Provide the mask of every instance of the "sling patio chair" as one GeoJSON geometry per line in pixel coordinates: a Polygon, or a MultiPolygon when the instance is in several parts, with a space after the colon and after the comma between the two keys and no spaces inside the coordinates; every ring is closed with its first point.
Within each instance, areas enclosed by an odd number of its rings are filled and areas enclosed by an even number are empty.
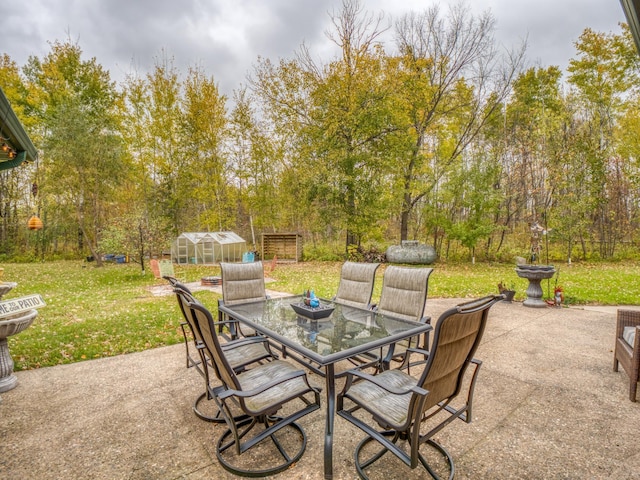
{"type": "Polygon", "coordinates": [[[209,387],[210,395],[218,406],[228,428],[219,438],[216,444],[216,455],[220,464],[235,475],[258,477],[273,475],[288,468],[300,459],[306,448],[306,433],[296,421],[308,414],[320,408],[320,390],[310,385],[306,373],[286,361],[274,360],[239,373],[233,369],[229,360],[229,352],[222,347],[210,312],[201,304],[191,302],[189,306],[193,313],[193,317],[202,335],[202,347],[206,352],[222,385],[216,388],[209,387]],[[293,410],[288,405],[294,401],[301,404],[301,408],[293,410]],[[286,403],[287,416],[278,416],[286,403]],[[250,455],[242,454],[259,445],[250,455]],[[273,444],[265,443],[269,439],[273,444]]]}
{"type": "MultiPolygon", "coordinates": [[[[430,323],[430,318],[424,316],[425,307],[427,299],[429,278],[434,268],[419,268],[392,266],[388,266],[384,272],[382,289],[379,303],[375,306],[375,310],[379,313],[406,320],[430,323]]],[[[428,350],[429,332],[424,334],[422,344],[419,344],[419,338],[412,338],[407,341],[397,343],[388,348],[386,353],[381,353],[382,358],[380,368],[384,370],[389,368],[392,360],[401,362],[405,360],[405,350],[415,345],[424,350],[428,350]]]]}
{"type": "MultiPolygon", "coordinates": [[[[187,318],[187,316],[181,303],[178,297],[178,302],[183,316],[183,320],[180,323],[181,330],[183,335],[183,340],[185,344],[186,362],[187,368],[190,368],[200,362],[199,356],[194,358],[194,357],[190,350],[189,344],[195,340],[187,318]],[[189,334],[186,332],[189,331],[189,334]]],[[[191,290],[186,285],[179,281],[175,277],[169,276],[164,276],[163,278],[168,281],[175,294],[178,287],[182,291],[192,296],[193,294],[191,290]]]]}
{"type": "Polygon", "coordinates": [[[151,269],[156,279],[160,279],[161,277],[160,269],[158,260],[156,259],[151,259],[149,263],[151,269]]]}
{"type": "Polygon", "coordinates": [[[459,305],[443,313],[437,321],[431,352],[410,348],[406,354],[418,353],[426,356],[419,379],[400,369],[386,370],[374,376],[356,369],[348,371],[344,388],[337,396],[337,414],[365,432],[368,436],[358,444],[355,451],[355,465],[360,478],[368,479],[365,470],[390,452],[412,469],[421,465],[433,478],[440,479],[444,473],[451,480],[455,471],[453,457],[439,444],[432,437],[456,418],[471,423],[473,394],[481,362],[473,358],[483,335],[490,308],[505,297],[501,295],[492,295],[459,305]],[[467,389],[466,400],[457,399],[462,390],[466,371],[472,363],[474,367],[467,389]],[[425,443],[436,450],[436,460],[429,463],[419,448],[425,443]],[[384,430],[379,431],[367,419],[369,413],[373,421],[384,430]],[[373,440],[380,444],[369,445],[373,440]]]}
{"type": "MultiPolygon", "coordinates": [[[[214,414],[205,413],[201,407],[201,402],[206,399],[211,401],[210,388],[211,382],[215,380],[215,376],[211,376],[210,370],[213,366],[210,358],[202,347],[202,334],[194,320],[192,312],[188,305],[192,303],[200,303],[187,290],[183,290],[178,282],[173,286],[184,320],[181,324],[186,345],[187,355],[187,368],[194,368],[203,378],[205,382],[205,391],[197,397],[193,405],[193,411],[199,418],[208,421],[220,423],[224,422],[216,406],[214,414]],[[185,327],[189,330],[191,338],[198,356],[191,356],[185,327]]],[[[248,339],[239,339],[222,344],[222,348],[227,352],[227,357],[232,369],[239,372],[245,370],[247,366],[256,363],[263,363],[277,358],[271,352],[268,342],[263,337],[255,337],[248,339]]]]}
{"type": "Polygon", "coordinates": [[[629,397],[632,402],[636,402],[637,383],[638,385],[640,370],[640,310],[617,309],[617,323],[614,356],[613,372],[617,372],[620,363],[629,378],[629,397]]]}
{"type": "Polygon", "coordinates": [[[371,299],[373,291],[376,271],[380,264],[376,263],[364,263],[347,261],[342,266],[340,280],[337,292],[333,300],[338,303],[354,307],[367,308],[371,307],[371,299]]]}
{"type": "MultiPolygon", "coordinates": [[[[334,302],[351,307],[366,309],[372,308],[371,302],[375,281],[375,275],[380,263],[371,263],[347,261],[342,264],[339,284],[337,292],[333,299],[334,302]]],[[[371,366],[377,366],[380,360],[378,356],[370,352],[364,352],[347,360],[353,364],[365,368],[371,366]]]]}
{"type": "MultiPolygon", "coordinates": [[[[222,285],[222,290],[223,298],[218,301],[218,307],[225,305],[229,306],[257,301],[267,298],[265,286],[263,265],[261,261],[246,263],[232,263],[220,262],[222,285]]],[[[235,338],[239,336],[255,336],[256,332],[245,325],[241,327],[238,322],[232,321],[228,324],[230,329],[231,338],[235,338]]],[[[218,308],[218,320],[221,325],[226,316],[218,308]]]]}

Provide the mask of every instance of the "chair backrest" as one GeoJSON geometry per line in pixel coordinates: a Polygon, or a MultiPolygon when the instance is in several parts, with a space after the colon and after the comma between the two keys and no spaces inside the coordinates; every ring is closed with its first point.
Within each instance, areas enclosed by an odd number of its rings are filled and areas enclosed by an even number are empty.
{"type": "Polygon", "coordinates": [[[175,277],[175,273],[172,261],[167,259],[163,259],[158,262],[158,266],[160,271],[160,274],[162,277],[167,276],[175,277]]]}
{"type": "Polygon", "coordinates": [[[364,263],[347,261],[342,266],[339,286],[334,301],[350,306],[356,307],[367,308],[370,304],[373,291],[376,271],[379,266],[379,263],[364,263]]]}
{"type": "Polygon", "coordinates": [[[248,263],[220,263],[221,271],[223,300],[226,305],[230,305],[262,300],[266,298],[265,284],[264,279],[264,270],[262,261],[248,263]]]}
{"type": "Polygon", "coordinates": [[[191,292],[181,288],[177,285],[174,285],[174,291],[176,294],[179,306],[186,321],[189,326],[194,338],[197,342],[202,342],[201,335],[195,323],[189,304],[194,303],[199,303],[199,301],[192,296],[191,292]]]}
{"type": "Polygon", "coordinates": [[[161,277],[159,264],[157,259],[151,259],[149,263],[150,263],[150,267],[156,279],[160,279],[161,277]]]}
{"type": "Polygon", "coordinates": [[[169,282],[171,286],[175,288],[179,288],[184,291],[191,295],[193,294],[192,290],[188,288],[185,284],[181,282],[174,277],[166,275],[161,278],[163,278],[169,282]]]}
{"type": "Polygon", "coordinates": [[[228,389],[242,390],[235,374],[223,352],[221,346],[219,339],[215,333],[215,325],[212,316],[208,309],[199,303],[190,303],[188,305],[192,312],[197,329],[200,334],[208,355],[211,359],[217,377],[228,389]]]}
{"type": "Polygon", "coordinates": [[[461,304],[444,312],[439,318],[436,325],[434,339],[426,366],[417,385],[429,391],[422,412],[443,401],[443,407],[460,392],[465,372],[477,349],[485,329],[490,307],[502,299],[501,295],[492,295],[469,302],[461,304]]]}
{"type": "Polygon", "coordinates": [[[419,268],[388,266],[384,273],[381,297],[376,310],[380,313],[386,314],[407,320],[419,321],[423,318],[427,297],[429,276],[432,274],[433,268],[419,268]]]}

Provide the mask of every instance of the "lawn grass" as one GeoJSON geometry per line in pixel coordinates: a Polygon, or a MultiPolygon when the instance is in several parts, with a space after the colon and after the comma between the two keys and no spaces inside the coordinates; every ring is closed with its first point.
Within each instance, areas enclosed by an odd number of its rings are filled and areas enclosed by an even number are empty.
{"type": "MultiPolygon", "coordinates": [[[[138,264],[108,264],[103,268],[97,268],[92,264],[79,261],[56,261],[41,263],[19,264],[5,263],[3,280],[17,282],[18,286],[3,299],[8,299],[36,293],[41,294],[48,306],[41,309],[32,326],[18,335],[9,338],[9,343],[16,370],[30,369],[122,354],[182,342],[182,336],[179,324],[181,317],[174,295],[155,296],[150,292],[153,286],[166,285],[166,281],[156,279],[149,270],[143,276],[138,264]]],[[[639,263],[576,263],[559,267],[558,284],[563,286],[567,304],[640,305],[639,263]]],[[[513,264],[436,264],[429,285],[429,298],[470,298],[497,292],[497,282],[516,285],[516,301],[524,299],[527,281],[516,276],[513,264]]],[[[305,262],[294,264],[278,264],[267,284],[268,289],[298,294],[307,288],[313,288],[319,297],[331,298],[338,289],[341,262],[305,262]]],[[[175,266],[176,276],[187,282],[199,281],[203,276],[219,275],[219,266],[175,266]]],[[[215,313],[218,294],[208,291],[200,291],[195,296],[215,313]]],[[[373,301],[379,299],[384,265],[378,269],[373,301]]],[[[543,282],[544,296],[550,295],[556,282],[555,278],[543,282]]]]}

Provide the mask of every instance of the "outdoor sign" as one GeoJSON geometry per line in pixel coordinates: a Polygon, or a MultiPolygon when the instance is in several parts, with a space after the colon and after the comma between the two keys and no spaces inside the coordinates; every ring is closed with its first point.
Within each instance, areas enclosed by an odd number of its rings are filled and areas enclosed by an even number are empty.
{"type": "Polygon", "coordinates": [[[40,294],[34,294],[28,296],[2,301],[0,301],[0,318],[16,314],[25,311],[46,306],[45,302],[40,294]]]}

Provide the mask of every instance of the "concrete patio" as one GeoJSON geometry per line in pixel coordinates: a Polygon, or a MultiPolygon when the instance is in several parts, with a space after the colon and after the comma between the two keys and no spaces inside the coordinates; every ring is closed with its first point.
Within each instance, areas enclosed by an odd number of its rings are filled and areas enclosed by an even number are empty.
{"type": "MultiPolygon", "coordinates": [[[[611,372],[615,326],[615,308],[528,308],[519,303],[500,303],[492,309],[488,327],[477,356],[484,362],[476,392],[472,424],[456,421],[435,437],[454,455],[457,479],[640,479],[640,452],[637,441],[640,430],[640,404],[628,401],[628,380],[624,372],[611,372]]],[[[0,412],[0,478],[5,480],[44,479],[217,479],[235,478],[217,465],[213,443],[224,427],[201,421],[191,411],[192,400],[203,391],[203,379],[194,371],[186,369],[183,344],[133,354],[17,373],[18,387],[1,395],[0,412]]],[[[322,410],[306,417],[300,423],[308,433],[308,448],[300,462],[277,478],[322,479],[324,419],[322,410]]],[[[352,459],[354,447],[364,434],[337,417],[334,456],[334,479],[357,479],[352,459]]],[[[395,479],[424,478],[424,471],[411,471],[398,464],[383,470],[376,478],[395,479]]],[[[428,299],[426,312],[434,318],[458,301],[453,299],[428,299]]],[[[322,379],[317,376],[311,380],[322,386],[322,379]]]]}

